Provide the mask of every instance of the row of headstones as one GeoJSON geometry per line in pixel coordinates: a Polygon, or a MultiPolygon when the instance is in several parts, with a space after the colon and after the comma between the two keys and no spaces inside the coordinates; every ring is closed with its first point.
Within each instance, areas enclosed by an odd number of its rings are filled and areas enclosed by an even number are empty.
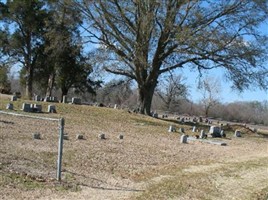
{"type": "MultiPolygon", "coordinates": [[[[222,131],[220,127],[212,126],[211,126],[209,131],[209,135],[210,133],[212,137],[226,137],[226,134],[225,134],[223,129],[222,131]]],[[[200,133],[199,138],[207,138],[207,135],[204,130],[201,130],[200,133]]],[[[169,132],[176,132],[176,128],[172,125],[170,125],[168,131],[169,132]]],[[[234,134],[235,137],[241,137],[241,132],[238,130],[236,130],[234,134]]],[[[184,128],[179,128],[179,132],[182,133],[184,133],[184,128]]],[[[192,132],[196,132],[196,131],[198,132],[195,126],[194,126],[192,130],[192,132]]]]}
{"type": "MultiPolygon", "coordinates": [[[[33,139],[41,139],[41,134],[39,133],[33,133],[33,139]]],[[[76,137],[77,140],[83,140],[85,139],[83,134],[77,134],[76,137]]],[[[106,139],[106,137],[104,133],[102,133],[98,135],[98,138],[102,140],[105,139],[106,139]]],[[[64,134],[63,137],[64,140],[69,140],[69,138],[68,134],[64,134]]],[[[118,138],[121,140],[124,138],[123,134],[119,134],[118,138]]]]}
{"type": "MultiPolygon", "coordinates": [[[[22,109],[21,110],[25,112],[42,112],[42,105],[34,104],[23,103],[22,105],[22,109]]],[[[56,109],[55,105],[48,105],[48,109],[47,112],[52,113],[56,113],[56,109]]],[[[7,104],[6,109],[11,110],[15,109],[14,108],[13,104],[12,103],[8,103],[10,104],[7,104]]]]}
{"type": "MultiPolygon", "coordinates": [[[[54,102],[59,102],[57,98],[58,97],[53,97],[51,96],[43,98],[40,97],[42,96],[36,95],[35,94],[34,101],[54,102]]],[[[71,100],[71,104],[81,104],[81,99],[76,97],[73,97],[71,100]]],[[[68,103],[67,96],[63,96],[63,100],[62,103],[68,103]]],[[[16,97],[15,95],[11,97],[11,101],[17,101],[17,95],[16,97]]]]}
{"type": "MultiPolygon", "coordinates": [[[[37,140],[41,139],[41,134],[39,133],[33,133],[33,139],[39,139],[37,140]]],[[[80,134],[77,134],[76,137],[77,140],[84,140],[84,135],[80,134]]],[[[64,140],[69,140],[69,138],[68,134],[64,134],[63,137],[64,140]]]]}

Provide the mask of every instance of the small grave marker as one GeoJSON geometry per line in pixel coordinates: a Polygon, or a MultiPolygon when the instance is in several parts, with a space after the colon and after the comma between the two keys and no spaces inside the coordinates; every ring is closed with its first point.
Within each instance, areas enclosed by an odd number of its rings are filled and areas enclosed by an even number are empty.
{"type": "Polygon", "coordinates": [[[169,128],[168,132],[175,132],[176,130],[174,126],[172,125],[170,125],[169,128]]]}
{"type": "Polygon", "coordinates": [[[98,138],[101,139],[106,139],[105,136],[105,135],[106,134],[102,133],[98,135],[98,138]]]}
{"type": "Polygon", "coordinates": [[[185,133],[184,128],[183,127],[179,129],[180,134],[181,133],[185,133]]]}
{"type": "Polygon", "coordinates": [[[77,134],[76,137],[77,140],[83,140],[84,138],[85,137],[81,134],[77,134]]]}
{"type": "Polygon", "coordinates": [[[9,110],[13,110],[13,108],[14,108],[12,103],[8,103],[10,104],[7,104],[6,109],[9,110]]]}
{"type": "Polygon", "coordinates": [[[234,136],[237,137],[241,137],[241,133],[240,130],[236,130],[234,136]]]}
{"type": "Polygon", "coordinates": [[[56,113],[56,109],[55,105],[48,105],[48,112],[51,113],[56,113]]]}
{"type": "Polygon", "coordinates": [[[183,134],[180,138],[180,143],[187,143],[187,138],[188,136],[183,134]]]}
{"type": "Polygon", "coordinates": [[[33,133],[33,139],[37,139],[40,140],[41,138],[41,137],[40,133],[33,133]]]}
{"type": "Polygon", "coordinates": [[[79,98],[73,97],[72,100],[72,104],[76,104],[80,105],[81,103],[81,99],[79,98]]]}
{"type": "Polygon", "coordinates": [[[17,96],[12,96],[11,99],[11,101],[17,101],[17,96]]]}

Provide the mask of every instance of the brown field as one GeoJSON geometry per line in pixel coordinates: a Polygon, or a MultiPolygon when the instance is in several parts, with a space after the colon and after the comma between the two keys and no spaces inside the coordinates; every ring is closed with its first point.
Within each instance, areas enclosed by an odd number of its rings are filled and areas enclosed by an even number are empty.
{"type": "MultiPolygon", "coordinates": [[[[112,199],[135,199],[139,200],[156,199],[234,199],[239,200],[268,199],[268,139],[265,134],[258,134],[238,125],[233,125],[229,128],[225,127],[227,135],[226,139],[216,138],[208,138],[212,140],[227,142],[227,146],[220,146],[197,141],[180,144],[180,132],[168,133],[168,127],[172,124],[177,128],[184,127],[187,134],[192,135],[192,125],[180,124],[170,118],[166,120],[157,119],[110,108],[103,108],[83,105],[55,104],[57,113],[53,114],[45,113],[48,103],[42,103],[44,113],[33,114],[41,117],[58,118],[62,117],[66,120],[65,133],[69,135],[69,140],[64,140],[62,175],[62,182],[56,182],[56,169],[59,127],[57,121],[50,121],[0,114],[0,199],[112,199]],[[240,129],[242,133],[242,138],[234,138],[233,134],[235,129],[240,129]],[[41,133],[41,140],[32,139],[32,133],[41,133]],[[99,133],[105,133],[106,139],[101,141],[98,137],[99,133]],[[84,134],[85,140],[76,139],[76,134],[84,134]],[[119,134],[125,135],[123,141],[118,138],[119,134]]],[[[15,113],[31,114],[20,111],[23,100],[14,102],[15,113]]],[[[1,96],[0,109],[4,111],[9,100],[1,96]]],[[[197,129],[203,129],[207,132],[209,127],[203,125],[197,129]]]]}

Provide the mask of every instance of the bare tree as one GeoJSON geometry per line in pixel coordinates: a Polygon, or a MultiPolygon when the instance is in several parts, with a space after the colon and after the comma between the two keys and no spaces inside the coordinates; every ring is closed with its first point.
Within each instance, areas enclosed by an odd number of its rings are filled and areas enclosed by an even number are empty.
{"type": "Polygon", "coordinates": [[[205,79],[200,82],[199,87],[198,87],[202,95],[201,103],[204,107],[205,115],[205,117],[208,117],[209,111],[209,110],[220,102],[220,93],[221,87],[220,83],[217,79],[210,77],[206,77],[205,79]]]}
{"type": "Polygon", "coordinates": [[[74,0],[74,6],[81,11],[84,16],[85,22],[83,27],[87,34],[87,40],[100,46],[98,55],[103,58],[101,64],[106,71],[133,79],[137,82],[139,93],[139,102],[140,112],[150,115],[152,99],[160,75],[175,69],[190,67],[201,71],[220,67],[224,69],[227,78],[233,82],[234,86],[240,90],[246,89],[252,85],[256,85],[265,88],[267,84],[267,70],[263,63],[267,48],[267,37],[258,32],[258,26],[267,19],[267,1],[241,0],[232,1],[220,0],[215,1],[199,0],[190,1],[186,0],[179,1],[175,0],[98,0],[93,1],[83,0],[74,0]]]}
{"type": "Polygon", "coordinates": [[[164,104],[164,109],[168,110],[169,111],[179,106],[180,102],[182,99],[186,99],[187,93],[187,88],[184,82],[185,80],[181,74],[180,75],[176,75],[170,74],[169,76],[165,77],[163,81],[161,81],[156,90],[157,95],[158,95],[163,102],[164,104]]]}

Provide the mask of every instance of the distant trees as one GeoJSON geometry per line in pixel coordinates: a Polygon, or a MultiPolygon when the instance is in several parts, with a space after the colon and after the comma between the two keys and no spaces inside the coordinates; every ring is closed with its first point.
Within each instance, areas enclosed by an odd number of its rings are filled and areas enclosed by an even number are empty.
{"type": "Polygon", "coordinates": [[[110,104],[127,105],[127,102],[130,97],[133,93],[132,89],[131,88],[131,83],[128,81],[124,80],[120,79],[122,80],[112,80],[106,84],[101,88],[100,87],[97,91],[97,101],[106,105],[110,104]]]}
{"type": "Polygon", "coordinates": [[[260,24],[267,19],[267,1],[244,0],[230,1],[223,0],[213,1],[205,1],[201,0],[193,1],[163,0],[164,1],[152,0],[148,1],[140,0],[135,1],[129,0],[108,0],[84,1],[76,0],[74,6],[81,11],[85,20],[84,28],[87,32],[88,40],[98,45],[100,53],[103,57],[103,67],[106,71],[135,80],[138,86],[140,112],[149,115],[154,92],[159,80],[160,75],[176,69],[189,67],[201,71],[222,67],[227,78],[232,81],[235,87],[242,90],[253,84],[265,88],[267,84],[267,68],[263,64],[264,58],[267,54],[267,38],[257,29],[260,24]]]}
{"type": "Polygon", "coordinates": [[[11,90],[11,83],[8,77],[8,73],[9,71],[7,66],[0,66],[0,93],[9,94],[11,90]]]}
{"type": "Polygon", "coordinates": [[[158,86],[156,90],[156,95],[158,95],[162,101],[163,103],[163,109],[167,111],[171,111],[177,109],[178,109],[179,105],[181,101],[187,98],[188,92],[186,84],[184,82],[184,77],[183,79],[182,75],[176,75],[170,74],[162,80],[161,81],[158,86]]]}
{"type": "Polygon", "coordinates": [[[36,62],[40,53],[39,49],[43,44],[43,36],[45,24],[45,20],[44,20],[47,16],[44,6],[44,2],[36,0],[7,0],[6,4],[2,3],[0,5],[0,19],[4,26],[6,28],[1,30],[1,36],[3,53],[16,60],[22,65],[24,72],[24,77],[26,89],[26,97],[31,98],[32,96],[32,89],[34,73],[34,70],[36,66],[36,62]]]}
{"type": "Polygon", "coordinates": [[[205,79],[201,80],[201,82],[199,84],[199,90],[202,96],[200,102],[204,107],[204,111],[205,117],[208,117],[209,112],[211,108],[218,104],[220,101],[220,91],[221,89],[220,82],[212,77],[206,77],[205,79]]]}
{"type": "Polygon", "coordinates": [[[91,80],[89,75],[94,70],[87,56],[83,55],[83,47],[78,26],[81,22],[79,12],[72,7],[69,0],[51,1],[44,0],[40,1],[34,0],[25,0],[21,1],[17,0],[7,0],[6,3],[0,3],[0,20],[3,25],[0,33],[1,41],[0,45],[1,53],[9,59],[15,60],[22,67],[20,73],[21,82],[25,87],[26,97],[30,99],[33,95],[33,85],[35,81],[40,88],[39,92],[45,92],[47,96],[51,96],[52,90],[56,88],[60,88],[62,96],[67,94],[70,88],[74,88],[80,91],[94,92],[95,85],[100,83],[91,80]]]}

